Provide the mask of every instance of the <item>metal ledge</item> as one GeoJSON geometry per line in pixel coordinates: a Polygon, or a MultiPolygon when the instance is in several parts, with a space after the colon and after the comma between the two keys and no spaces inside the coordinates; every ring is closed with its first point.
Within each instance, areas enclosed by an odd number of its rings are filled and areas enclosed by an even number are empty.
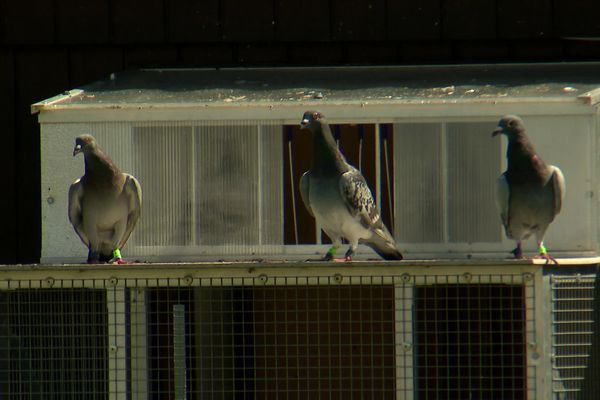
{"type": "MultiPolygon", "coordinates": [[[[287,278],[302,279],[303,284],[355,284],[370,283],[362,279],[374,279],[383,284],[409,283],[426,284],[442,283],[428,280],[434,276],[453,276],[454,281],[448,283],[502,283],[513,284],[527,281],[536,273],[557,267],[553,264],[546,265],[545,260],[511,260],[488,259],[484,260],[419,260],[397,261],[357,261],[343,264],[327,262],[289,261],[196,262],[190,263],[151,263],[118,265],[56,264],[0,265],[0,289],[65,287],[63,282],[68,282],[67,287],[84,287],[103,288],[113,286],[127,286],[127,280],[135,280],[137,285],[158,286],[196,286],[205,284],[229,286],[242,285],[267,284],[287,285],[287,278]],[[23,284],[14,285],[18,281],[23,284]]],[[[559,266],[580,267],[597,266],[600,262],[600,257],[558,259],[559,266]]]]}

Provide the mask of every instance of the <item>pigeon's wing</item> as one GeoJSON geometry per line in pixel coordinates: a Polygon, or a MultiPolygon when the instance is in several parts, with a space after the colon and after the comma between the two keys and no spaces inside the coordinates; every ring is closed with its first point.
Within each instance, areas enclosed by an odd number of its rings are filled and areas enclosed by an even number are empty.
{"type": "Polygon", "coordinates": [[[75,231],[85,245],[89,248],[90,243],[89,239],[83,229],[83,215],[82,211],[83,207],[83,199],[84,189],[80,179],[77,179],[70,187],[68,197],[68,217],[75,231]]]}
{"type": "Polygon", "coordinates": [[[552,182],[554,194],[554,213],[555,215],[559,213],[562,207],[563,202],[566,190],[565,180],[561,170],[555,166],[549,166],[553,170],[552,177],[552,182]]]}
{"type": "Polygon", "coordinates": [[[382,224],[380,214],[370,190],[362,174],[351,165],[349,170],[341,175],[339,183],[339,190],[347,208],[352,216],[359,216],[362,224],[368,228],[379,228],[382,224]]]}
{"type": "Polygon", "coordinates": [[[139,218],[141,213],[142,201],[142,192],[141,187],[136,178],[129,174],[123,173],[125,177],[125,182],[123,188],[123,194],[127,201],[128,211],[126,227],[123,235],[118,244],[118,249],[121,249],[125,245],[139,218]]]}
{"type": "Polygon", "coordinates": [[[310,183],[310,171],[306,171],[302,176],[300,180],[300,191],[301,197],[306,208],[310,215],[314,217],[314,214],[311,207],[309,199],[310,183]]]}
{"type": "Polygon", "coordinates": [[[509,212],[509,208],[510,188],[504,173],[497,180],[496,200],[496,204],[501,218],[502,223],[505,228],[508,224],[509,212]]]}

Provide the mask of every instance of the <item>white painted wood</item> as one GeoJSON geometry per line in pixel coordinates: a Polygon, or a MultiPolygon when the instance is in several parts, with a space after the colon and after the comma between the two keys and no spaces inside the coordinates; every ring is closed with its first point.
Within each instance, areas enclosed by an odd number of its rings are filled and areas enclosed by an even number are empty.
{"type": "Polygon", "coordinates": [[[108,378],[109,400],[123,400],[127,398],[127,364],[126,359],[127,355],[126,346],[126,315],[125,292],[129,289],[114,287],[106,289],[107,301],[108,325],[108,365],[109,371],[108,378]]]}
{"type": "Polygon", "coordinates": [[[130,305],[130,318],[129,320],[131,333],[130,338],[131,347],[130,351],[131,363],[131,398],[134,400],[144,400],[148,398],[149,391],[148,384],[148,341],[146,288],[131,288],[130,291],[131,300],[130,305]]]}

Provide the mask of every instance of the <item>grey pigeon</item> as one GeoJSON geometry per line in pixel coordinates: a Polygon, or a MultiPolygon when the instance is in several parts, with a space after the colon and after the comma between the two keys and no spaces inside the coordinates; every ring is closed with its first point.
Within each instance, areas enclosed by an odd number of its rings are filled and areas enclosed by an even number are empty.
{"type": "Polygon", "coordinates": [[[523,258],[522,241],[534,233],[538,246],[539,258],[554,260],[548,254],[543,242],[546,230],[555,217],[561,210],[565,192],[565,181],[561,170],[557,167],[545,163],[536,153],[532,144],[525,133],[525,127],[520,117],[512,115],[502,117],[492,135],[504,134],[508,139],[507,157],[508,165],[507,169],[499,178],[497,184],[497,203],[502,221],[507,237],[515,240],[517,246],[513,251],[515,258],[523,258]]]}
{"type": "Polygon", "coordinates": [[[325,255],[324,260],[335,260],[335,254],[342,242],[342,238],[347,239],[350,245],[343,261],[350,261],[360,242],[366,244],[386,260],[400,260],[404,257],[397,248],[393,237],[383,223],[371,192],[362,174],[355,168],[348,164],[336,145],[329,126],[322,113],[315,111],[306,111],[301,122],[301,128],[311,130],[313,137],[313,152],[311,169],[303,174],[300,181],[301,196],[306,207],[332,241],[333,245],[325,255]]]}
{"type": "Polygon", "coordinates": [[[73,156],[83,152],[85,164],[85,174],[70,186],[68,212],[70,221],[79,237],[89,250],[87,263],[95,263],[112,261],[119,264],[124,263],[120,251],[126,243],[138,220],[141,212],[142,198],[141,186],[134,176],[121,172],[108,156],[98,146],[94,137],[90,135],[82,135],[76,138],[73,156]]]}

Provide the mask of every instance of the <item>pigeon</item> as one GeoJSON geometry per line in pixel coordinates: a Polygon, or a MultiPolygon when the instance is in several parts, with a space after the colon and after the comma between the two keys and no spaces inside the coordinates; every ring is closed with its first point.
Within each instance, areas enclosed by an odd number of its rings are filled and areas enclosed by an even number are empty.
{"type": "Polygon", "coordinates": [[[536,153],[532,144],[525,133],[525,127],[521,118],[513,115],[506,115],[500,120],[497,128],[493,131],[492,136],[503,134],[508,138],[507,158],[508,166],[506,170],[499,178],[497,182],[497,204],[505,231],[507,237],[516,241],[516,247],[512,252],[516,258],[523,258],[522,241],[534,234],[537,242],[539,255],[535,257],[557,262],[549,256],[544,245],[544,236],[549,225],[560,211],[562,206],[565,193],[565,180],[561,171],[558,167],[546,164],[536,153]]]}
{"type": "Polygon", "coordinates": [[[328,261],[351,261],[359,242],[364,243],[386,260],[401,260],[403,256],[396,246],[395,240],[383,223],[380,213],[365,179],[359,171],[348,163],[337,147],[328,124],[323,114],[317,111],[306,111],[301,122],[301,129],[308,129],[313,134],[313,152],[311,168],[302,175],[300,182],[301,197],[308,211],[331,239],[334,244],[322,259],[328,261]],[[349,242],[349,248],[343,259],[336,259],[335,255],[342,242],[343,237],[349,242]]]}
{"type": "Polygon", "coordinates": [[[137,179],[129,174],[121,172],[108,156],[101,150],[93,136],[89,135],[82,135],[76,138],[73,156],[83,152],[85,164],[85,173],[70,186],[69,193],[68,216],[74,230],[88,249],[87,263],[93,264],[112,261],[118,264],[124,264],[120,251],[127,241],[140,217],[142,201],[142,194],[141,187],[137,179]]]}

